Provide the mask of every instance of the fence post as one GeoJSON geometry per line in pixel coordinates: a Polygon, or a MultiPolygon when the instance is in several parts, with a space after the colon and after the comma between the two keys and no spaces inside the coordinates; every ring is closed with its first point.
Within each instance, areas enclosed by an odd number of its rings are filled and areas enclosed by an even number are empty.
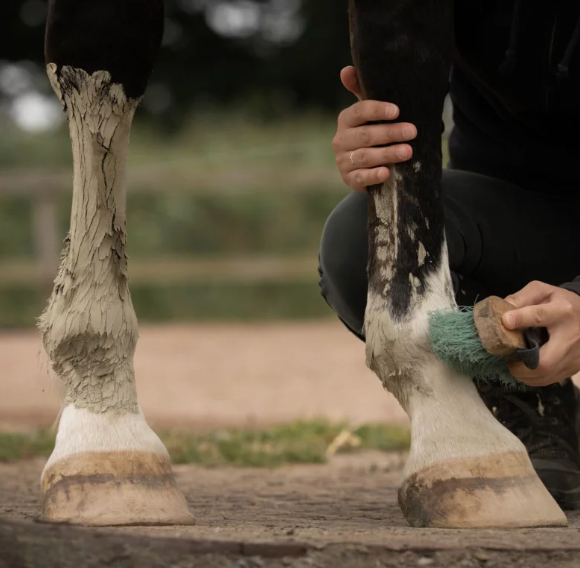
{"type": "Polygon", "coordinates": [[[50,292],[58,265],[58,242],[57,197],[56,193],[52,190],[42,190],[35,193],[32,206],[33,208],[33,223],[34,229],[35,247],[39,277],[43,292],[50,292]]]}

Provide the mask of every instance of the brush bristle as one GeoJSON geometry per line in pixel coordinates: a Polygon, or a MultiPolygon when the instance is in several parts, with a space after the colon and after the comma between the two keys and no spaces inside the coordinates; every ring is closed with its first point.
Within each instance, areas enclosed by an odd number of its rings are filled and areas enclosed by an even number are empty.
{"type": "Polygon", "coordinates": [[[430,340],[434,353],[440,360],[456,370],[460,371],[477,380],[499,384],[511,388],[521,388],[521,384],[510,374],[506,358],[491,355],[484,348],[481,342],[474,322],[473,307],[463,307],[456,311],[452,310],[443,310],[432,312],[429,316],[429,332],[430,340]]]}

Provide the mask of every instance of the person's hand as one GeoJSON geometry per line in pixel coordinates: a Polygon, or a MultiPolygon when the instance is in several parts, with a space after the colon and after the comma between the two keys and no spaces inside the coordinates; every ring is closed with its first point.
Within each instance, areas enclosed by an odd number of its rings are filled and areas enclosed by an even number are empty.
{"type": "Polygon", "coordinates": [[[543,327],[548,329],[550,339],[540,350],[540,367],[533,372],[520,362],[510,364],[510,372],[518,380],[532,387],[546,386],[571,377],[580,372],[580,296],[572,292],[540,282],[533,282],[519,292],[505,299],[518,308],[503,315],[503,323],[505,327],[512,330],[533,327],[543,327]]]}
{"type": "Polygon", "coordinates": [[[355,68],[347,67],[341,71],[342,84],[360,100],[339,115],[337,132],[333,142],[337,166],[346,185],[357,191],[366,191],[367,187],[382,183],[388,179],[390,172],[386,164],[391,165],[409,160],[412,156],[412,147],[404,142],[414,139],[417,135],[416,127],[409,123],[366,124],[370,122],[391,121],[399,117],[399,108],[391,103],[368,100],[361,101],[361,92],[355,68]]]}

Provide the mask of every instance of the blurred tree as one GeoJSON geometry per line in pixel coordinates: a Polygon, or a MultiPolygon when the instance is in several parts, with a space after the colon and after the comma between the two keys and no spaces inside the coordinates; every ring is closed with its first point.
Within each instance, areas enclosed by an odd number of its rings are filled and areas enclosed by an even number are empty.
{"type": "MultiPolygon", "coordinates": [[[[163,47],[144,105],[145,111],[166,123],[177,127],[184,113],[196,106],[221,105],[249,106],[253,112],[267,118],[307,108],[334,110],[348,100],[339,82],[339,71],[349,60],[347,0],[166,0],[166,28],[163,47]]],[[[47,0],[9,0],[0,3],[0,20],[2,27],[0,38],[0,63],[8,73],[0,71],[0,93],[14,97],[25,88],[30,88],[31,81],[42,74],[44,24],[47,6],[47,0]],[[22,78],[9,63],[16,63],[29,79],[27,87],[22,78]],[[22,83],[20,91],[15,86],[14,81],[22,83]]]]}

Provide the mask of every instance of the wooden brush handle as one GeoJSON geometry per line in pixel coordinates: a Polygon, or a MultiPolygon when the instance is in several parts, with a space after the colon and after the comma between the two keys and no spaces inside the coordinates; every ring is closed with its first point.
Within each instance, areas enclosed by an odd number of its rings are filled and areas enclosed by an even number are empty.
{"type": "Polygon", "coordinates": [[[474,310],[474,322],[483,346],[487,352],[493,355],[506,357],[512,355],[518,350],[527,349],[525,338],[522,330],[510,331],[502,324],[502,316],[516,307],[499,297],[492,296],[475,305],[474,310]]]}

